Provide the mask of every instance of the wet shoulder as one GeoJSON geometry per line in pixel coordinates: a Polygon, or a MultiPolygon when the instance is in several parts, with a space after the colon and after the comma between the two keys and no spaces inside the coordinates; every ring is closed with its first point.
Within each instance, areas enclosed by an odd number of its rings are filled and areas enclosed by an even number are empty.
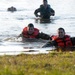
{"type": "Polygon", "coordinates": [[[39,29],[35,28],[33,29],[38,32],[39,32],[39,29]]]}
{"type": "Polygon", "coordinates": [[[40,5],[40,9],[41,8],[45,7],[42,5],[44,4],[40,5]]]}
{"type": "MultiPolygon", "coordinates": [[[[41,8],[45,7],[42,5],[44,4],[40,5],[40,9],[41,8]]],[[[51,7],[48,3],[47,7],[50,8],[51,7]]]]}
{"type": "Polygon", "coordinates": [[[52,40],[54,40],[58,39],[58,36],[57,35],[53,35],[51,36],[52,40]]]}
{"type": "Polygon", "coordinates": [[[24,30],[22,31],[27,31],[27,27],[26,27],[22,29],[24,30]]]}
{"type": "Polygon", "coordinates": [[[70,35],[66,35],[64,36],[70,38],[70,35]]]}
{"type": "Polygon", "coordinates": [[[50,8],[52,7],[48,4],[47,6],[50,8]]]}

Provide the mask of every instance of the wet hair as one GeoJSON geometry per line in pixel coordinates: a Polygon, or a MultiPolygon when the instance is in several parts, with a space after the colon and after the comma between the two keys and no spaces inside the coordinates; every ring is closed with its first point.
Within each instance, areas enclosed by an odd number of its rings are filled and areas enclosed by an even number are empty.
{"type": "Polygon", "coordinates": [[[58,30],[63,30],[65,32],[64,28],[60,28],[62,27],[58,28],[58,30]]]}
{"type": "Polygon", "coordinates": [[[43,0],[44,3],[46,1],[47,3],[47,0],[43,0]]]}
{"type": "Polygon", "coordinates": [[[30,24],[29,22],[28,27],[34,27],[34,26],[31,22],[30,24]]]}

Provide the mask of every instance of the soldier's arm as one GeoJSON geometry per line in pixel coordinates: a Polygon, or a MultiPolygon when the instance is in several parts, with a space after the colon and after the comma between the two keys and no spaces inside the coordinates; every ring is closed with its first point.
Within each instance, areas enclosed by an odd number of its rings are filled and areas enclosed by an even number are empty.
{"type": "Polygon", "coordinates": [[[38,34],[38,38],[40,38],[46,40],[52,40],[52,38],[47,34],[42,32],[38,34]]]}

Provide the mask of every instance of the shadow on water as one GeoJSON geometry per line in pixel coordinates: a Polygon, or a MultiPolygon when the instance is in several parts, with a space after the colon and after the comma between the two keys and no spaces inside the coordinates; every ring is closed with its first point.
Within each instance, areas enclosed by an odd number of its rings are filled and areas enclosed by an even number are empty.
{"type": "Polygon", "coordinates": [[[51,23],[55,20],[51,18],[52,19],[45,19],[35,18],[35,23],[44,23],[42,24],[47,23],[51,23]]]}

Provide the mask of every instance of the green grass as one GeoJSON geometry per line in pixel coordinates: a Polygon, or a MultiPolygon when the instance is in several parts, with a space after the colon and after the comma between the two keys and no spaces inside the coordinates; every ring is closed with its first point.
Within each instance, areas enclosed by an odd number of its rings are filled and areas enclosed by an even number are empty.
{"type": "Polygon", "coordinates": [[[43,54],[31,55],[23,54],[15,56],[11,56],[3,55],[5,56],[0,56],[0,75],[75,75],[75,52],[69,53],[71,52],[54,52],[47,54],[43,54]]]}

